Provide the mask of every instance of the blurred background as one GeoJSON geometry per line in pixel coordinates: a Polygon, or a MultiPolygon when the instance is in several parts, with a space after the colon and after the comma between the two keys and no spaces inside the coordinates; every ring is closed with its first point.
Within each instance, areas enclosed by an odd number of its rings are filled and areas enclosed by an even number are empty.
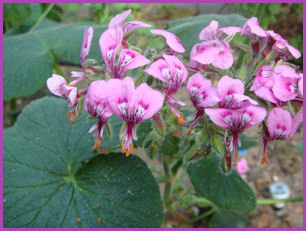
{"type": "MultiPolygon", "coordinates": [[[[303,4],[272,3],[262,4],[253,4],[249,3],[239,4],[223,4],[219,3],[213,4],[204,3],[168,4],[160,4],[150,3],[146,4],[130,3],[115,3],[109,4],[105,3],[47,4],[4,4],[4,38],[33,31],[38,27],[56,24],[66,24],[84,21],[103,25],[107,25],[111,18],[127,9],[132,9],[132,13],[127,20],[135,19],[147,22],[156,28],[166,28],[168,21],[201,15],[216,14],[221,15],[233,13],[239,14],[247,18],[257,16],[260,24],[263,28],[273,30],[281,35],[303,53],[303,4]]],[[[275,145],[275,150],[269,159],[269,165],[263,166],[259,164],[259,155],[261,146],[255,142],[251,142],[245,147],[246,157],[248,161],[250,170],[245,177],[246,181],[250,184],[258,198],[270,198],[269,187],[272,183],[278,181],[286,183],[291,191],[291,197],[296,197],[302,195],[303,170],[302,161],[303,155],[302,130],[299,130],[292,142],[280,142],[275,145]]],[[[180,207],[174,208],[166,213],[165,227],[171,227],[185,222],[185,227],[254,227],[258,228],[267,227],[293,227],[297,228],[303,226],[303,209],[302,202],[286,204],[280,216],[271,205],[260,205],[249,215],[245,215],[230,213],[223,217],[208,217],[189,222],[194,215],[196,209],[202,210],[200,205],[194,206],[183,202],[180,207]]],[[[4,129],[12,126],[23,108],[33,100],[50,94],[46,87],[29,96],[4,100],[4,129]]],[[[141,47],[148,44],[156,49],[161,47],[160,40],[151,39],[149,32],[142,32],[137,45],[141,47]]],[[[72,63],[61,61],[59,67],[65,76],[69,76],[71,71],[81,68],[72,63]]],[[[156,167],[152,171],[158,171],[160,163],[147,157],[143,150],[136,150],[149,165],[156,167]]],[[[190,102],[186,92],[182,91],[179,98],[186,102],[190,102]]],[[[248,131],[250,137],[258,135],[256,128],[248,131]]],[[[302,62],[303,58],[293,61],[303,70],[302,62]]],[[[187,178],[183,182],[187,188],[190,183],[187,178]]],[[[192,109],[191,104],[187,104],[187,109],[192,109]]]]}

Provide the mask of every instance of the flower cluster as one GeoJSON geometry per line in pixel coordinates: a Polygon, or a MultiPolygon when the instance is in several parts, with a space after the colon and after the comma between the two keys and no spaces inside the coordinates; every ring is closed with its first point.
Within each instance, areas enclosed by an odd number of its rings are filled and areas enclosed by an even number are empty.
{"type": "Polygon", "coordinates": [[[54,74],[47,81],[47,86],[53,94],[67,99],[69,107],[74,109],[66,114],[73,114],[70,123],[80,114],[83,104],[88,113],[98,121],[89,129],[89,133],[96,130],[94,150],[98,147],[103,139],[103,131],[108,119],[114,115],[119,116],[124,122],[120,134],[122,152],[128,156],[132,153],[133,145],[133,140],[137,140],[136,125],[147,119],[154,118],[163,106],[164,99],[168,104],[172,113],[185,128],[186,123],[178,107],[186,104],[174,96],[185,83],[189,97],[197,111],[187,118],[193,120],[183,136],[191,133],[202,117],[207,118],[219,127],[225,129],[224,138],[224,143],[234,154],[234,166],[237,162],[238,150],[240,143],[239,135],[246,129],[252,126],[262,124],[263,138],[263,153],[262,164],[267,163],[267,144],[272,145],[272,140],[283,139],[291,139],[302,120],[303,82],[303,75],[297,72],[287,61],[292,57],[299,58],[301,54],[279,35],[272,31],[265,31],[259,25],[256,18],[252,18],[246,21],[243,27],[220,27],[218,21],[213,21],[199,33],[199,39],[203,41],[194,45],[190,53],[188,66],[184,63],[183,56],[186,50],[174,34],[164,30],[154,29],[150,33],[165,37],[166,47],[150,60],[141,53],[140,48],[136,51],[132,49],[128,41],[132,30],[142,27],[150,27],[150,25],[139,21],[132,21],[124,22],[132,11],[128,10],[114,17],[100,37],[99,42],[102,57],[105,65],[100,79],[91,81],[90,76],[97,71],[93,66],[88,65],[85,59],[89,53],[94,31],[92,27],[85,29],[80,58],[80,64],[84,72],[72,72],[73,82],[67,83],[64,77],[54,74]],[[251,42],[251,58],[252,64],[245,64],[251,71],[246,79],[240,78],[232,71],[225,71],[233,68],[236,59],[230,44],[237,33],[248,36],[251,42]],[[127,71],[140,67],[144,67],[142,73],[153,77],[153,82],[136,84],[133,77],[126,76],[127,71]],[[83,90],[78,90],[75,84],[84,79],[88,87],[83,90]],[[208,77],[211,71],[220,77],[216,84],[208,77]],[[188,79],[189,71],[194,72],[188,79]]]}

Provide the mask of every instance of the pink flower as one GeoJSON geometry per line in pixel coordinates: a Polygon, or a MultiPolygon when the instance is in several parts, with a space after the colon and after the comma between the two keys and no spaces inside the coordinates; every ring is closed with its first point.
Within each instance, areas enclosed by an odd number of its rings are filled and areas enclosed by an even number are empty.
{"type": "Polygon", "coordinates": [[[234,59],[229,45],[226,41],[218,40],[208,40],[210,41],[205,41],[199,44],[196,44],[196,50],[195,55],[191,55],[191,59],[201,64],[207,65],[210,64],[221,69],[226,69],[230,68],[233,64],[234,59]]]}
{"type": "Polygon", "coordinates": [[[124,120],[125,124],[120,135],[121,140],[122,152],[126,152],[126,156],[130,155],[132,151],[133,147],[133,139],[137,141],[137,138],[135,126],[145,120],[150,118],[159,111],[163,104],[163,96],[159,91],[154,90],[145,83],[143,83],[135,89],[133,78],[126,77],[122,80],[114,79],[109,80],[108,85],[108,99],[109,105],[113,112],[124,120]]]}
{"type": "Polygon", "coordinates": [[[269,48],[277,52],[279,55],[287,57],[293,56],[294,57],[297,59],[301,57],[301,52],[289,44],[286,40],[282,38],[282,36],[278,34],[273,31],[270,30],[266,32],[271,40],[273,45],[269,48]]]}
{"type": "Polygon", "coordinates": [[[250,98],[250,97],[244,95],[244,85],[241,80],[238,79],[234,79],[228,76],[224,76],[219,80],[218,85],[218,93],[221,101],[220,102],[220,108],[237,109],[251,105],[258,105],[258,103],[250,98]]]}
{"type": "Polygon", "coordinates": [[[156,30],[151,30],[151,33],[158,35],[161,35],[165,37],[167,45],[168,45],[174,54],[179,53],[184,53],[185,51],[184,47],[182,45],[176,35],[172,33],[165,30],[155,29],[156,30]]]}
{"type": "Polygon", "coordinates": [[[202,115],[203,115],[205,108],[216,105],[220,100],[217,91],[217,89],[211,86],[211,81],[204,78],[200,73],[197,73],[190,77],[187,83],[187,90],[192,102],[197,111],[198,112],[190,116],[195,119],[194,120],[191,126],[188,131],[189,133],[195,127],[199,120],[202,115]]]}
{"type": "Polygon", "coordinates": [[[274,140],[284,140],[284,139],[288,140],[292,138],[298,128],[300,124],[303,120],[303,112],[301,111],[298,112],[292,120],[292,118],[289,112],[289,111],[283,109],[279,107],[274,107],[271,111],[268,116],[267,123],[267,127],[264,127],[265,135],[264,133],[263,144],[263,157],[261,163],[263,164],[267,164],[267,158],[270,152],[266,152],[266,148],[268,143],[274,140]]]}
{"type": "Polygon", "coordinates": [[[75,87],[69,86],[66,81],[63,77],[56,74],[52,74],[52,75],[47,81],[47,86],[50,92],[57,96],[63,97],[63,98],[67,99],[68,103],[68,106],[71,107],[78,103],[77,94],[77,88],[75,87]]]}
{"type": "Polygon", "coordinates": [[[100,47],[101,52],[108,70],[114,78],[123,78],[125,71],[132,69],[148,64],[150,61],[143,56],[137,52],[129,49],[122,49],[119,55],[119,58],[117,64],[115,62],[117,52],[121,44],[122,40],[122,31],[120,28],[118,29],[111,28],[104,32],[101,36],[99,41],[100,47]]]}
{"type": "Polygon", "coordinates": [[[174,104],[178,104],[184,106],[185,104],[177,99],[176,99],[171,95],[175,94],[185,81],[187,77],[188,73],[183,63],[175,56],[163,55],[163,59],[160,59],[155,62],[148,68],[143,71],[156,78],[168,84],[166,91],[166,98],[169,104],[172,111],[179,119],[179,123],[184,123],[182,116],[174,104]]]}
{"type": "Polygon", "coordinates": [[[88,54],[90,50],[91,44],[91,43],[93,36],[94,31],[93,27],[88,27],[90,28],[85,28],[84,33],[83,41],[80,56],[81,65],[83,66],[83,62],[85,58],[88,54]]]}
{"type": "Polygon", "coordinates": [[[97,127],[96,141],[94,147],[93,145],[93,149],[96,149],[101,143],[98,139],[103,140],[103,134],[104,126],[106,122],[107,119],[113,114],[108,104],[107,96],[108,96],[107,92],[108,86],[107,87],[107,82],[103,80],[99,80],[92,82],[89,87],[85,98],[85,110],[94,117],[98,118],[98,122],[96,123],[90,128],[89,133],[93,132],[97,127]]]}
{"type": "Polygon", "coordinates": [[[218,29],[219,24],[217,21],[213,20],[210,24],[201,31],[199,35],[199,39],[202,40],[208,41],[209,40],[218,40],[221,36],[221,35],[225,34],[229,35],[233,35],[241,31],[241,28],[239,27],[228,27],[220,28],[218,29]]]}
{"type": "Polygon", "coordinates": [[[232,27],[218,28],[218,21],[213,21],[200,32],[199,39],[205,41],[199,44],[195,44],[192,50],[190,55],[190,59],[189,68],[192,70],[200,70],[201,68],[200,64],[205,65],[212,64],[212,65],[221,69],[227,69],[232,66],[234,61],[233,57],[229,43],[219,38],[224,34],[233,35],[240,31],[240,27],[232,27]]]}
{"type": "Polygon", "coordinates": [[[144,27],[151,27],[151,25],[138,21],[130,21],[123,23],[128,16],[131,12],[130,8],[129,10],[126,11],[120,14],[117,14],[109,23],[108,27],[111,28],[121,28],[124,34],[126,34],[133,30],[137,28],[144,27]]]}
{"type": "Polygon", "coordinates": [[[272,89],[274,96],[281,101],[286,102],[290,100],[292,100],[296,98],[298,90],[298,82],[300,78],[300,75],[296,73],[296,71],[292,68],[288,66],[284,65],[279,65],[274,68],[275,82],[272,89]]]}
{"type": "Polygon", "coordinates": [[[248,164],[246,159],[244,158],[243,158],[239,160],[237,164],[237,170],[238,172],[241,176],[247,173],[248,171],[248,164]]]}
{"type": "Polygon", "coordinates": [[[219,108],[213,109],[206,109],[205,112],[214,123],[218,126],[224,128],[228,131],[232,132],[231,150],[234,150],[235,156],[235,164],[236,162],[238,153],[237,149],[237,145],[239,141],[239,133],[250,127],[258,124],[263,121],[266,115],[266,111],[265,108],[254,106],[249,106],[244,108],[234,110],[232,109],[219,108]]]}
{"type": "Polygon", "coordinates": [[[241,35],[245,35],[244,34],[248,35],[251,39],[251,40],[255,40],[257,36],[262,38],[267,37],[267,33],[259,26],[258,19],[255,17],[251,17],[253,18],[248,19],[245,23],[241,30],[241,35]]]}

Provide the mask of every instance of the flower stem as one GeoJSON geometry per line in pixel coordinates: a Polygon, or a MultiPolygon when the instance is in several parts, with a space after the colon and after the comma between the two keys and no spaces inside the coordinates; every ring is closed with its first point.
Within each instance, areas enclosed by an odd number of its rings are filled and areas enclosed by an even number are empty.
{"type": "Polygon", "coordinates": [[[29,32],[33,32],[39,25],[42,21],[48,14],[52,9],[55,5],[55,3],[50,3],[52,4],[49,4],[45,11],[43,13],[32,27],[29,32]]]}
{"type": "MultiPolygon", "coordinates": [[[[168,180],[165,185],[164,192],[164,204],[166,205],[170,202],[172,191],[172,185],[171,180],[168,180]]],[[[164,173],[167,178],[169,179],[171,178],[170,176],[171,172],[170,171],[169,166],[166,160],[164,158],[163,163],[164,173]]]]}
{"type": "Polygon", "coordinates": [[[282,203],[295,202],[299,202],[303,201],[303,197],[296,197],[296,198],[280,199],[257,199],[257,204],[275,204],[282,203]]]}

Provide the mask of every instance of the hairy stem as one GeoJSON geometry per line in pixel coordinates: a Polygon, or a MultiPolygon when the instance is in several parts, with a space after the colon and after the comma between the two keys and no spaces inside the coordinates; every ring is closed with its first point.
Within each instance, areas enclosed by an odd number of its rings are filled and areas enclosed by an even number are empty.
{"type": "Polygon", "coordinates": [[[301,202],[303,201],[303,197],[296,197],[296,198],[280,199],[257,199],[257,204],[275,204],[282,203],[297,202],[301,202]]]}
{"type": "Polygon", "coordinates": [[[45,11],[43,13],[32,27],[29,32],[33,32],[39,25],[42,21],[48,14],[52,9],[55,5],[55,3],[50,3],[52,4],[49,4],[45,11]]]}

